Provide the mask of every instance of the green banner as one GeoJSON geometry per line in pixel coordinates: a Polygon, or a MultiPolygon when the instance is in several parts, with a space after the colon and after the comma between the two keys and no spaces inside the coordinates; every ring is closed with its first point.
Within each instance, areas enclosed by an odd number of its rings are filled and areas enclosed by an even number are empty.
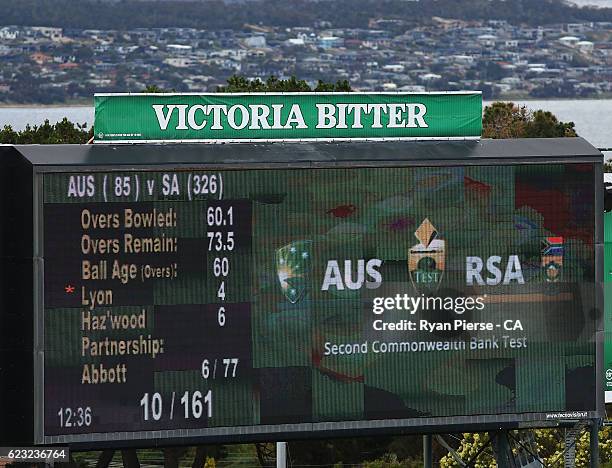
{"type": "Polygon", "coordinates": [[[95,141],[102,142],[252,141],[378,139],[413,139],[480,138],[482,125],[482,96],[480,92],[439,92],[435,93],[317,93],[179,94],[95,94],[95,141]]]}

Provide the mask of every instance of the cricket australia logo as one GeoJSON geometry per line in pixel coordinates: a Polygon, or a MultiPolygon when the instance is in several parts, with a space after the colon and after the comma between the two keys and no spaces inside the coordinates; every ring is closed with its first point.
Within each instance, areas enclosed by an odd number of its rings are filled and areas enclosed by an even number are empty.
{"type": "Polygon", "coordinates": [[[441,282],[445,268],[445,241],[438,238],[439,233],[430,220],[426,217],[415,232],[415,237],[419,240],[419,244],[414,245],[410,250],[408,263],[410,279],[417,292],[426,293],[436,291],[441,282]]]}
{"type": "Polygon", "coordinates": [[[561,278],[561,270],[563,262],[563,255],[564,251],[563,244],[563,237],[554,236],[556,237],[546,237],[543,241],[541,256],[541,266],[544,272],[545,278],[547,282],[558,282],[561,278]]]}
{"type": "Polygon", "coordinates": [[[290,243],[276,250],[275,258],[277,274],[281,289],[284,295],[288,301],[294,304],[301,300],[307,291],[309,281],[311,266],[311,251],[312,241],[304,240],[290,243]]]}

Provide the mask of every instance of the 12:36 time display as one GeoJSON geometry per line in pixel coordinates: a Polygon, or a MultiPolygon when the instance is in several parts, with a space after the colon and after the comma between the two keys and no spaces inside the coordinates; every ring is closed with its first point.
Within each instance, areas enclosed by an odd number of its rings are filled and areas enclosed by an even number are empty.
{"type": "Polygon", "coordinates": [[[90,406],[86,407],[69,408],[71,407],[60,408],[57,414],[59,418],[60,427],[87,427],[91,425],[92,421],[92,410],[90,406]]]}

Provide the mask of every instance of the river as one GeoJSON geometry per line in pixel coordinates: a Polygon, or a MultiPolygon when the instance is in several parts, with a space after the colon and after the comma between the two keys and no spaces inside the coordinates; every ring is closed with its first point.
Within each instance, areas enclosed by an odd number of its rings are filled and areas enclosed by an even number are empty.
{"type": "Polygon", "coordinates": [[[603,8],[612,8],[612,0],[566,0],[568,3],[576,5],[581,7],[584,6],[603,8]]]}
{"type": "MultiPolygon", "coordinates": [[[[563,121],[571,121],[575,123],[578,134],[586,139],[595,146],[608,148],[612,147],[612,99],[594,100],[526,100],[517,102],[533,110],[542,109],[550,111],[563,121]]],[[[94,119],[93,108],[88,106],[75,106],[73,107],[0,107],[0,128],[6,125],[10,125],[17,130],[21,130],[28,124],[42,124],[46,118],[55,123],[65,117],[74,122],[92,124],[94,119]]]]}

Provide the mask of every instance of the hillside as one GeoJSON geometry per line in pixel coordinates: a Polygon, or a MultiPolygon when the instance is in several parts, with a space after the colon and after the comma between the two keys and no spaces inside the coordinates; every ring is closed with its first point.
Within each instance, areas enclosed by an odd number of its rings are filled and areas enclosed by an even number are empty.
{"type": "Polygon", "coordinates": [[[422,0],[418,2],[399,0],[326,0],[319,1],[301,0],[256,0],[243,3],[226,3],[216,0],[208,1],[160,0],[156,1],[124,0],[115,2],[83,0],[78,1],[70,0],[0,0],[0,25],[50,26],[85,29],[120,29],[170,27],[188,27],[202,29],[239,29],[246,23],[260,23],[272,26],[310,26],[315,22],[323,20],[331,22],[334,27],[354,28],[367,27],[369,19],[383,16],[410,22],[423,22],[434,16],[464,19],[494,19],[534,25],[586,21],[612,21],[612,8],[577,8],[558,0],[422,0]]]}

